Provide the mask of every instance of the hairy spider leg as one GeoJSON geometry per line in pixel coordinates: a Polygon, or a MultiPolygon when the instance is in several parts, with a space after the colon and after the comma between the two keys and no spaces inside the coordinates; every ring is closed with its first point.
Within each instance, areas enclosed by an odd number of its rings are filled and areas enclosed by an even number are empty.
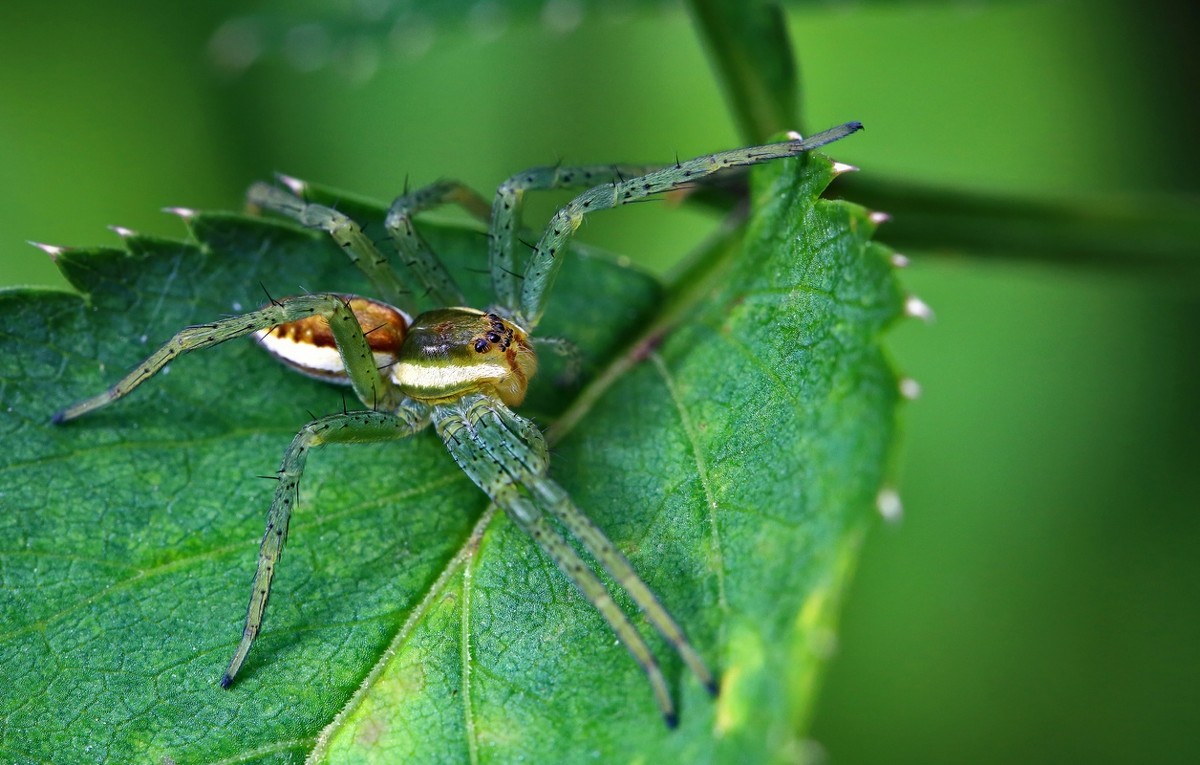
{"type": "Polygon", "coordinates": [[[535,475],[527,478],[523,484],[535,495],[540,498],[547,508],[608,572],[676,652],[710,694],[716,695],[718,688],[714,676],[704,661],[688,640],[682,629],[636,572],[628,560],[603,532],[574,504],[564,489],[544,475],[535,475]]]}
{"type": "Polygon", "coordinates": [[[322,293],[282,299],[255,311],[183,329],[106,391],[61,410],[53,416],[52,421],[58,423],[69,421],[107,405],[123,397],[161,370],[179,355],[209,347],[261,330],[312,316],[322,316],[329,322],[354,392],[367,406],[394,410],[404,398],[397,388],[383,377],[376,365],[373,353],[356,318],[343,297],[334,294],[322,293]]]}
{"type": "Polygon", "coordinates": [[[261,628],[270,593],[275,568],[286,542],[290,518],[299,501],[299,486],[309,451],[316,447],[332,443],[369,443],[401,439],[418,432],[429,424],[430,406],[406,398],[394,412],[360,411],[336,414],[316,419],[304,426],[295,437],[285,452],[277,474],[278,484],[267,517],[267,524],[261,544],[242,636],[233,656],[220,682],[222,688],[228,688],[242,666],[261,628]]]}
{"type": "Polygon", "coordinates": [[[489,252],[489,263],[496,302],[511,316],[517,315],[520,305],[520,276],[514,251],[517,237],[522,231],[522,212],[525,192],[542,190],[584,188],[642,175],[651,170],[654,166],[628,165],[570,167],[550,166],[532,168],[512,176],[498,187],[492,206],[489,252]]]}
{"type": "Polygon", "coordinates": [[[352,262],[370,281],[379,299],[412,314],[416,313],[412,290],[405,286],[391,267],[386,257],[353,219],[329,207],[306,202],[293,194],[270,184],[257,182],[247,190],[247,204],[253,207],[266,209],[291,218],[304,226],[325,230],[352,262]]]}
{"type": "Polygon", "coordinates": [[[460,181],[442,180],[395,198],[384,222],[405,265],[409,267],[429,294],[434,304],[440,306],[463,306],[467,302],[456,282],[414,226],[412,218],[423,211],[446,204],[457,204],[472,215],[487,223],[490,217],[490,209],[485,199],[460,181]]]}
{"type": "Polygon", "coordinates": [[[407,437],[430,424],[430,405],[407,398],[381,374],[363,329],[345,297],[332,294],[318,294],[287,298],[250,313],[184,329],[107,391],[63,410],[53,417],[54,422],[66,422],[122,398],[181,354],[208,347],[261,330],[319,315],[328,322],[344,366],[345,374],[358,397],[374,410],[337,414],[316,419],[301,430],[285,452],[278,474],[279,483],[269,510],[242,638],[220,683],[227,688],[242,665],[261,627],[276,563],[282,553],[291,513],[297,502],[299,484],[309,449],[328,443],[376,442],[407,437]]]}
{"type": "MultiPolygon", "coordinates": [[[[508,453],[508,460],[503,453],[494,454],[506,467],[511,477],[527,489],[532,497],[540,501],[608,572],[680,656],[709,692],[715,694],[717,689],[712,673],[698,653],[690,644],[682,630],[624,556],[604,533],[575,505],[566,491],[547,476],[549,462],[542,433],[533,423],[510,410],[497,410],[490,416],[500,419],[508,431],[517,438],[500,439],[500,444],[508,453]]],[[[477,411],[495,409],[486,399],[468,404],[468,416],[477,411]]],[[[482,415],[475,419],[482,422],[482,415]]]]}
{"type": "MultiPolygon", "coordinates": [[[[528,492],[527,482],[540,472],[544,474],[548,459],[540,431],[531,423],[515,414],[500,402],[481,394],[471,394],[451,403],[436,407],[432,414],[434,426],[457,464],[485,494],[503,510],[555,563],[605,620],[648,678],[664,719],[673,728],[677,722],[677,714],[661,668],[644,639],[613,599],[603,583],[561,534],[549,522],[528,492]]],[[[543,474],[540,480],[550,482],[543,474]]]]}
{"type": "Polygon", "coordinates": [[[596,186],[584,192],[554,214],[526,264],[522,286],[520,311],[515,314],[515,321],[531,334],[542,317],[547,296],[562,262],[558,257],[586,214],[599,210],[608,209],[687,186],[702,178],[729,168],[755,164],[796,155],[841,139],[860,129],[862,123],[850,122],[807,138],[722,152],[662,167],[637,177],[596,186]]]}

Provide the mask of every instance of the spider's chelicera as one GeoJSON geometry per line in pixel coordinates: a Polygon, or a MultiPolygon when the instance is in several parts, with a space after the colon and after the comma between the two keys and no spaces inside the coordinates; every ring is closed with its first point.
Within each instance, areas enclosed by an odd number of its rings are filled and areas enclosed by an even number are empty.
{"type": "Polygon", "coordinates": [[[586,214],[684,187],[721,170],[792,156],[840,139],[862,127],[849,122],[808,138],[718,153],[657,168],[621,166],[536,168],[514,176],[498,189],[492,206],[461,184],[443,181],[400,197],[391,207],[385,223],[402,259],[424,291],[442,306],[462,306],[465,302],[457,284],[412,225],[413,215],[440,204],[457,203],[490,223],[490,269],[496,302],[487,312],[465,307],[442,307],[414,315],[411,294],[370,239],[348,216],[272,186],[257,183],[249,192],[249,202],[327,231],[370,280],[380,299],[325,293],[274,300],[260,310],[184,329],[109,390],[56,413],[54,423],[70,421],[125,396],[181,354],[250,334],[276,358],[304,374],[349,385],[368,409],[316,418],[298,432],[283,456],[261,546],[242,638],[220,682],[230,687],[261,628],[275,570],[283,548],[307,457],[312,448],[331,443],[363,443],[405,438],[432,424],[456,463],[474,483],[547,553],[607,622],[644,671],[668,726],[676,723],[675,706],[654,654],[600,579],[558,529],[566,529],[615,580],[711,694],[718,689],[713,674],[677,624],[619,550],[548,475],[548,454],[540,429],[510,409],[521,404],[537,365],[535,345],[563,341],[533,337],[568,241],[586,214]],[[553,216],[518,276],[514,252],[524,192],[554,188],[587,188],[553,216]]]}

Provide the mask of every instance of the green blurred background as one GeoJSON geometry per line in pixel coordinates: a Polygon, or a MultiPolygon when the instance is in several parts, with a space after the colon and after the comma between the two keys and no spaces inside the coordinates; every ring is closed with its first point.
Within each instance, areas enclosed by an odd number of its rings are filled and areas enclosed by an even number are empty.
{"type": "MultiPolygon", "coordinates": [[[[913,257],[904,282],[938,311],[933,326],[905,323],[889,339],[898,367],[922,383],[924,397],[906,409],[902,467],[903,522],[878,528],[865,548],[811,732],[814,753],[835,763],[1200,762],[1200,519],[1198,370],[1200,289],[1195,280],[1035,264],[1017,257],[980,259],[933,244],[913,257]]],[[[174,237],[184,230],[162,207],[236,208],[248,183],[278,170],[388,199],[403,187],[453,175],[485,191],[525,166],[555,162],[656,161],[741,144],[686,15],[672,4],[549,2],[513,11],[496,2],[422,4],[364,0],[331,4],[343,18],[404,17],[389,31],[360,38],[350,24],[260,26],[261,58],[240,70],[253,30],[244,4],[136,2],[2,5],[0,25],[0,284],[63,285],[47,258],[24,240],[70,245],[116,243],[108,224],[174,237]]],[[[867,174],[1054,199],[1197,192],[1196,55],[1189,3],[880,2],[794,4],[788,11],[803,79],[806,128],[860,118],[869,128],[833,152],[867,174]]],[[[588,222],[583,237],[663,269],[713,223],[702,212],[641,205],[588,222]]]]}

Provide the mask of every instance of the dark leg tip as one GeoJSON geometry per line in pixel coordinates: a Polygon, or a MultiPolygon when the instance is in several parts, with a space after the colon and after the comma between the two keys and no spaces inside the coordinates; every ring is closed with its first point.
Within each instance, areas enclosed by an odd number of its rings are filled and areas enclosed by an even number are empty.
{"type": "Polygon", "coordinates": [[[228,674],[224,674],[220,681],[220,686],[224,689],[228,689],[232,685],[233,681],[233,677],[228,674]]]}
{"type": "Polygon", "coordinates": [[[65,414],[65,410],[62,410],[55,413],[51,418],[50,423],[54,425],[59,425],[66,421],[65,414]]]}
{"type": "Polygon", "coordinates": [[[712,697],[716,697],[719,695],[720,689],[718,681],[715,678],[704,685],[705,688],[712,697]]]}
{"type": "Polygon", "coordinates": [[[677,713],[673,711],[670,711],[663,714],[665,724],[669,729],[673,730],[677,728],[678,724],[678,717],[677,713]]]}

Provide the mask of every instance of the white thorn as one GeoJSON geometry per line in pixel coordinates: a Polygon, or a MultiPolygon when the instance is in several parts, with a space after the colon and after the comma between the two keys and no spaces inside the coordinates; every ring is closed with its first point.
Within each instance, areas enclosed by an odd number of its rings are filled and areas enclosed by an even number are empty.
{"type": "Polygon", "coordinates": [[[899,253],[893,253],[891,256],[891,262],[894,268],[905,268],[909,266],[910,262],[908,257],[899,253]]]}
{"type": "Polygon", "coordinates": [[[803,141],[803,136],[799,132],[795,131],[788,131],[786,134],[786,138],[790,141],[803,141]]]}
{"type": "Polygon", "coordinates": [[[186,221],[196,216],[199,213],[193,209],[182,207],[168,207],[161,210],[164,212],[176,215],[182,218],[186,221]]]}
{"type": "Polygon", "coordinates": [[[899,380],[899,391],[902,397],[908,400],[915,400],[919,398],[922,392],[921,384],[912,378],[904,377],[899,380]]]}
{"type": "Polygon", "coordinates": [[[283,174],[277,174],[277,179],[291,190],[294,195],[303,196],[306,190],[306,183],[294,177],[283,174]]]}
{"type": "Polygon", "coordinates": [[[59,256],[65,252],[68,248],[31,241],[28,241],[29,244],[45,252],[50,257],[52,261],[56,261],[59,256]]]}
{"type": "Polygon", "coordinates": [[[914,295],[909,295],[905,302],[904,311],[907,316],[918,318],[927,323],[931,323],[934,319],[934,313],[930,307],[923,301],[914,295]]]}
{"type": "Polygon", "coordinates": [[[836,175],[839,175],[850,172],[855,172],[860,171],[858,167],[844,163],[835,161],[833,164],[833,169],[836,175]]]}
{"type": "Polygon", "coordinates": [[[897,523],[903,518],[903,506],[898,492],[893,487],[885,487],[879,491],[876,500],[876,507],[882,518],[889,523],[897,523]]]}
{"type": "Polygon", "coordinates": [[[891,215],[888,213],[880,211],[871,211],[868,216],[870,221],[875,224],[878,225],[885,223],[891,220],[891,215]]]}
{"type": "Polygon", "coordinates": [[[108,228],[120,237],[124,239],[136,236],[136,232],[128,228],[111,224],[108,228]]]}

